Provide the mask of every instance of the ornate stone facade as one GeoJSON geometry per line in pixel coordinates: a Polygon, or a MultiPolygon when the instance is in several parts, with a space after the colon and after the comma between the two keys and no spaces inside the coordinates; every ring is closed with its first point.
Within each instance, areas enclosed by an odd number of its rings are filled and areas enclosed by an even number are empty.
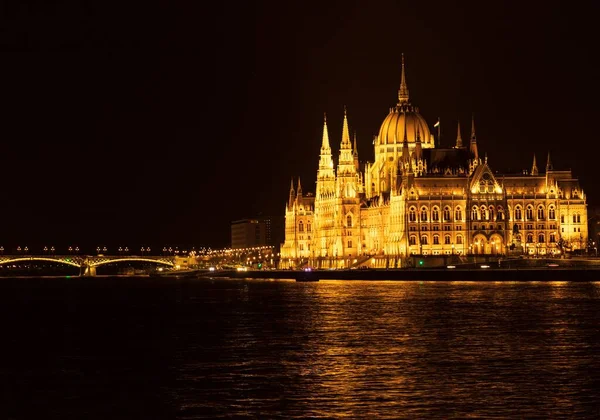
{"type": "Polygon", "coordinates": [[[362,264],[369,258],[377,266],[400,267],[409,255],[525,254],[532,255],[555,255],[572,250],[585,248],[588,239],[586,195],[570,171],[554,170],[548,155],[545,172],[539,172],[534,156],[531,170],[516,174],[494,174],[485,158],[479,156],[474,120],[472,121],[470,141],[464,146],[459,125],[455,146],[451,148],[436,147],[434,136],[417,108],[410,103],[403,59],[401,81],[397,105],[391,109],[374,141],[374,160],[360,168],[355,140],[352,146],[345,110],[339,156],[335,167],[329,140],[327,124],[325,119],[315,194],[303,194],[299,179],[296,192],[293,181],[285,211],[285,241],[281,247],[282,263],[286,266],[305,264],[321,267],[347,267],[362,264]]]}

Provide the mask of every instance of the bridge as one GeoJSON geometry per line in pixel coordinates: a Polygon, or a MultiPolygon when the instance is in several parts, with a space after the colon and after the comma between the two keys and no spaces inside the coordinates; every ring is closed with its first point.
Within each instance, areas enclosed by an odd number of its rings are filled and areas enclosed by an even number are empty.
{"type": "Polygon", "coordinates": [[[176,257],[172,256],[121,256],[95,255],[0,255],[0,265],[38,261],[63,264],[79,268],[81,275],[88,276],[95,276],[97,267],[108,264],[122,262],[146,262],[163,265],[176,268],[175,261],[176,257]]]}

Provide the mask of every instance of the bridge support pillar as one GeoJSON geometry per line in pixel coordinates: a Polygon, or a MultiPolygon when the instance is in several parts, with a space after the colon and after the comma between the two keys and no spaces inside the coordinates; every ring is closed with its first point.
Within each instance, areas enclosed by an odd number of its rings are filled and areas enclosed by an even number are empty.
{"type": "Polygon", "coordinates": [[[87,265],[82,266],[83,276],[96,276],[96,268],[95,266],[91,266],[86,264],[87,265]]]}

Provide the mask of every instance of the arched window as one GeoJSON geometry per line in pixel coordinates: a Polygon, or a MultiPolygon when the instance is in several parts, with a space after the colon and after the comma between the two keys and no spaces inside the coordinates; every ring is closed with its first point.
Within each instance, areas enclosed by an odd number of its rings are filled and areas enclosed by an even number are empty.
{"type": "Polygon", "coordinates": [[[564,215],[561,215],[560,217],[560,221],[561,223],[565,223],[565,219],[564,215]]]}
{"type": "Polygon", "coordinates": [[[438,245],[439,243],[439,235],[434,235],[433,238],[433,244],[438,245]]]}
{"type": "Polygon", "coordinates": [[[444,240],[444,244],[449,244],[451,243],[451,239],[450,235],[445,235],[444,240]]]}
{"type": "Polygon", "coordinates": [[[421,221],[425,222],[426,220],[427,222],[427,211],[426,207],[422,207],[421,210],[421,221]]]}
{"type": "Polygon", "coordinates": [[[489,215],[485,206],[481,206],[481,219],[484,220],[489,220],[489,215]]]}
{"type": "Polygon", "coordinates": [[[556,215],[555,214],[555,209],[552,205],[549,209],[549,219],[551,220],[555,220],[556,215]]]}
{"type": "Polygon", "coordinates": [[[539,220],[543,220],[544,218],[544,210],[543,206],[539,206],[538,208],[537,215],[539,220]]]}
{"type": "Polygon", "coordinates": [[[541,243],[545,243],[545,237],[543,233],[540,233],[538,236],[538,242],[541,243]]]}
{"type": "Polygon", "coordinates": [[[455,212],[455,221],[462,221],[462,211],[461,207],[456,207],[455,212]]]}
{"type": "Polygon", "coordinates": [[[436,207],[435,206],[432,210],[432,221],[436,222],[439,221],[439,209],[436,207]]]}
{"type": "Polygon", "coordinates": [[[549,238],[549,242],[551,243],[555,243],[556,241],[555,233],[550,233],[549,238]]]}
{"type": "Polygon", "coordinates": [[[471,220],[479,220],[479,216],[477,207],[475,206],[473,206],[471,214],[471,220]]]}
{"type": "Polygon", "coordinates": [[[450,207],[445,207],[443,213],[443,220],[446,221],[450,221],[451,214],[450,209],[450,207]]]}
{"type": "Polygon", "coordinates": [[[479,191],[481,193],[485,193],[486,191],[486,182],[482,180],[481,182],[480,180],[479,191]]]}
{"type": "Polygon", "coordinates": [[[416,221],[416,209],[413,207],[412,206],[409,210],[409,221],[414,222],[416,221]]]}
{"type": "Polygon", "coordinates": [[[533,220],[533,208],[532,206],[528,206],[526,210],[526,216],[527,220],[533,220]]]}
{"type": "Polygon", "coordinates": [[[300,232],[304,232],[304,226],[303,221],[299,221],[298,227],[298,231],[300,232]]]}
{"type": "Polygon", "coordinates": [[[425,235],[424,234],[421,238],[421,244],[423,245],[427,245],[428,243],[428,237],[425,235]]]}
{"type": "Polygon", "coordinates": [[[504,220],[504,211],[502,206],[498,206],[497,211],[497,220],[500,221],[504,220]]]}
{"type": "Polygon", "coordinates": [[[352,227],[352,217],[353,216],[349,215],[347,217],[347,227],[352,227]]]}
{"type": "Polygon", "coordinates": [[[495,211],[493,206],[490,206],[489,209],[489,217],[491,221],[495,220],[495,211]]]}
{"type": "Polygon", "coordinates": [[[459,234],[456,238],[457,245],[458,244],[463,244],[463,237],[460,235],[459,234]]]}
{"type": "Polygon", "coordinates": [[[311,223],[307,223],[307,232],[311,232],[312,231],[312,227],[311,223]]]}
{"type": "Polygon", "coordinates": [[[416,237],[415,235],[411,235],[409,238],[409,245],[416,245],[416,237]]]}
{"type": "Polygon", "coordinates": [[[533,243],[533,236],[530,232],[529,234],[527,234],[526,242],[529,243],[533,243]]]}
{"type": "Polygon", "coordinates": [[[515,210],[515,220],[521,220],[522,218],[522,212],[520,207],[516,207],[515,210]]]}

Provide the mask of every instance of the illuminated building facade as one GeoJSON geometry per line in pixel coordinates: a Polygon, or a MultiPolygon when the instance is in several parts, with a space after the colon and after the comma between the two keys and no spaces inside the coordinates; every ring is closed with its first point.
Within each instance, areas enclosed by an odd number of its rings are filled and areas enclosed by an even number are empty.
{"type": "Polygon", "coordinates": [[[479,154],[474,119],[471,123],[470,139],[463,141],[459,123],[455,145],[450,148],[438,147],[426,121],[410,101],[403,58],[398,103],[390,109],[374,141],[374,160],[360,167],[355,139],[351,142],[345,110],[337,166],[333,157],[325,118],[315,194],[303,193],[301,183],[292,183],[285,211],[285,240],[281,247],[282,261],[294,266],[303,262],[319,267],[345,267],[361,264],[370,258],[377,267],[401,267],[409,255],[504,255],[508,254],[555,255],[567,251],[585,248],[588,239],[586,195],[570,171],[554,170],[549,153],[544,171],[539,171],[534,155],[531,169],[517,174],[494,174],[486,157],[479,154]]]}

